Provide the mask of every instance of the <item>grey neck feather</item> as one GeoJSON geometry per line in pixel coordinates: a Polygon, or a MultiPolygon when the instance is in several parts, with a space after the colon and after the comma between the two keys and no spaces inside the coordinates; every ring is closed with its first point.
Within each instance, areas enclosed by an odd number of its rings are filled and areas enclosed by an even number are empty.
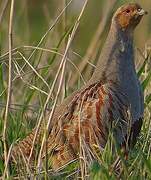
{"type": "Polygon", "coordinates": [[[123,80],[127,80],[125,78],[131,74],[135,73],[134,57],[133,46],[133,36],[131,31],[123,31],[119,28],[115,22],[112,22],[111,28],[105,44],[102,50],[102,52],[100,56],[94,73],[91,79],[90,80],[91,82],[100,81],[106,81],[110,80],[121,83],[123,80]]]}
{"type": "Polygon", "coordinates": [[[135,120],[142,116],[143,112],[143,96],[141,91],[141,87],[139,82],[137,76],[134,63],[133,39],[133,32],[132,30],[126,31],[124,31],[118,27],[117,28],[117,24],[113,24],[116,22],[112,22],[112,25],[108,36],[105,44],[103,48],[94,73],[92,77],[87,84],[91,84],[96,82],[101,81],[104,83],[109,81],[111,80],[117,83],[119,85],[118,86],[127,97],[129,101],[131,108],[132,119],[135,120]]]}

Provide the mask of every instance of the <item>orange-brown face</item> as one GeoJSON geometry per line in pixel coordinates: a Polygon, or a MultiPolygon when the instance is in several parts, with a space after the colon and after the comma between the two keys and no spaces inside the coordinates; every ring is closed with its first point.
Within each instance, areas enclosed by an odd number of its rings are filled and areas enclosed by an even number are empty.
{"type": "Polygon", "coordinates": [[[117,10],[114,16],[114,17],[119,25],[122,29],[134,29],[140,21],[143,16],[144,15],[148,13],[142,9],[140,5],[133,3],[130,4],[128,4],[121,7],[117,10]]]}

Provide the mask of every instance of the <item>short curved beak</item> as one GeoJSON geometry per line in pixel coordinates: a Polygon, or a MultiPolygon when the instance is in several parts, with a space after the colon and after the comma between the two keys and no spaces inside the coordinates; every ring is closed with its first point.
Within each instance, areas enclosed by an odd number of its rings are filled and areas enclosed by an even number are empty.
{"type": "Polygon", "coordinates": [[[142,9],[136,13],[140,16],[147,15],[149,13],[143,9],[142,9]]]}

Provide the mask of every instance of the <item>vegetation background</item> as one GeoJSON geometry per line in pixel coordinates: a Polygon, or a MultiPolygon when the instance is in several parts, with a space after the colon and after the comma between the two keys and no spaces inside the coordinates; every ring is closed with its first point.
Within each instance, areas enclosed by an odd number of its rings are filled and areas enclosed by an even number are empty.
{"type": "MultiPolygon", "coordinates": [[[[12,91],[7,115],[5,110],[8,102],[7,94],[9,89],[8,80],[10,76],[9,71],[9,40],[10,16],[11,0],[1,0],[0,3],[0,136],[2,141],[5,134],[8,147],[18,139],[21,139],[27,135],[35,125],[43,107],[53,83],[65,50],[69,37],[84,4],[85,0],[73,0],[60,17],[59,15],[70,1],[68,0],[14,0],[14,13],[12,23],[12,50],[11,91],[12,91]],[[4,133],[4,127],[6,124],[6,133],[4,133]],[[4,118],[7,122],[5,125],[4,118]],[[56,22],[56,17],[59,20],[56,22]],[[53,24],[54,26],[50,29],[53,24]]],[[[89,0],[80,21],[78,28],[68,51],[67,56],[68,57],[61,90],[58,99],[58,104],[60,104],[64,98],[83,85],[89,78],[93,71],[109,29],[113,12],[122,4],[131,1],[119,0],[89,0]]],[[[143,18],[140,25],[136,28],[135,35],[136,66],[141,80],[145,95],[145,105],[146,105],[144,122],[140,138],[137,145],[130,155],[130,159],[124,166],[126,172],[122,174],[123,178],[128,179],[151,179],[151,108],[149,104],[151,100],[151,61],[150,57],[151,47],[151,0],[139,0],[137,1],[149,14],[143,18]]],[[[106,179],[114,179],[115,175],[103,170],[109,170],[110,163],[104,159],[106,165],[102,168],[99,164],[92,167],[92,175],[94,179],[98,179],[102,177],[106,179]]],[[[59,83],[59,78],[55,85],[51,99],[47,105],[48,112],[52,105],[57,94],[59,83]]],[[[0,174],[3,175],[5,167],[2,161],[0,161],[0,174]]],[[[65,178],[65,176],[70,174],[74,170],[68,171],[61,174],[59,178],[65,178]]],[[[0,155],[3,155],[3,142],[0,145],[0,155]]],[[[13,170],[12,175],[18,176],[13,170]]],[[[110,152],[106,150],[107,155],[110,152]]]]}

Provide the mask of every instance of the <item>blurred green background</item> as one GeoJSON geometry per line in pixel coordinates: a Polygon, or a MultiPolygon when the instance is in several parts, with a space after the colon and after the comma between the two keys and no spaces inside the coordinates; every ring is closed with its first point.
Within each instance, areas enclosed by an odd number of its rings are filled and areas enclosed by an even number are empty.
{"type": "MultiPolygon", "coordinates": [[[[42,36],[57,16],[66,3],[70,0],[42,0],[44,1],[38,0],[15,0],[15,10],[14,19],[13,34],[14,46],[27,45],[36,45],[36,43],[42,36]]],[[[74,50],[79,52],[83,56],[94,34],[99,23],[106,14],[107,9],[110,5],[108,4],[115,2],[115,0],[90,0],[87,7],[81,22],[79,30],[75,37],[74,44],[74,50]]],[[[150,43],[151,23],[150,19],[151,17],[151,0],[126,1],[122,0],[117,0],[115,4],[111,7],[111,11],[110,16],[111,17],[112,12],[118,7],[122,4],[128,2],[136,2],[140,4],[143,8],[149,12],[149,15],[143,19],[140,26],[137,29],[135,35],[136,45],[141,48],[144,48],[144,43],[150,43]]],[[[67,8],[66,15],[66,30],[73,24],[75,19],[78,15],[83,4],[84,0],[73,0],[72,4],[67,8]]],[[[0,25],[1,40],[1,44],[2,52],[7,51],[8,37],[9,10],[10,2],[4,13],[4,15],[0,25]]],[[[62,28],[63,21],[59,21],[61,22],[55,27],[53,32],[50,33],[48,37],[50,41],[49,47],[54,47],[57,41],[62,35],[64,32],[64,28],[62,28]]],[[[105,28],[104,34],[106,34],[111,18],[107,20],[107,28],[105,28]]],[[[3,4],[5,0],[1,0],[0,4],[1,10],[3,4]]]]}

